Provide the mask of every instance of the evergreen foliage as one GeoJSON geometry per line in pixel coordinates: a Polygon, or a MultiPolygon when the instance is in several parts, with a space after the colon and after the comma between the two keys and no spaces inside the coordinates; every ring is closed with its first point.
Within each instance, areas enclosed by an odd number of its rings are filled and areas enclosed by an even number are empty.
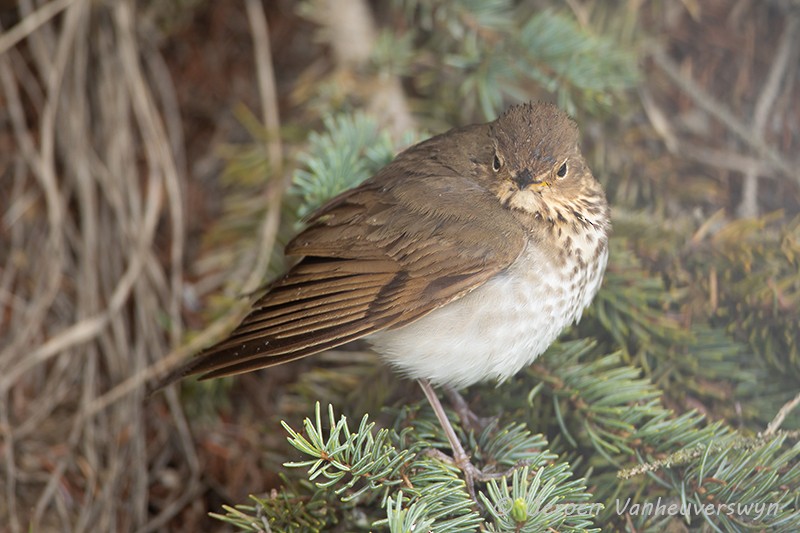
{"type": "MultiPolygon", "coordinates": [[[[448,444],[427,404],[407,402],[403,408],[384,407],[380,427],[374,420],[379,404],[354,427],[330,405],[324,414],[318,400],[347,380],[348,366],[326,373],[301,393],[309,408],[316,401],[315,413],[299,429],[283,423],[296,458],[285,463],[282,489],[215,516],[245,531],[576,531],[634,528],[638,531],[660,531],[674,522],[690,529],[800,531],[798,445],[794,432],[757,433],[796,391],[800,289],[800,219],[787,222],[778,214],[758,220],[727,222],[712,218],[715,226],[664,221],[653,228],[653,216],[634,205],[615,205],[610,262],[602,290],[580,324],[525,371],[497,387],[493,383],[470,388],[469,397],[478,399],[480,414],[496,416],[478,433],[454,424],[476,466],[499,477],[478,485],[478,501],[472,501],[458,470],[438,452],[448,444]],[[688,514],[638,512],[645,501],[692,511],[688,514]],[[774,513],[718,506],[736,504],[774,504],[774,513]],[[715,512],[697,511],[711,504],[715,512]]],[[[557,9],[536,10],[507,0],[424,2],[405,0],[393,8],[405,15],[408,29],[400,35],[382,34],[373,60],[377,69],[413,77],[417,94],[438,104],[427,111],[433,116],[468,118],[477,110],[489,120],[510,100],[528,100],[533,88],[554,94],[567,111],[598,112],[638,79],[634,53],[619,46],[610,36],[594,34],[557,9]],[[442,58],[441,69],[428,68],[432,57],[442,58]]],[[[334,195],[363,181],[391,159],[398,148],[368,114],[345,112],[324,117],[322,133],[309,133],[307,149],[298,156],[292,191],[300,219],[334,195]]],[[[795,415],[785,425],[798,423],[795,415]]]]}
{"type": "MultiPolygon", "coordinates": [[[[477,108],[486,120],[493,120],[502,109],[507,96],[517,100],[526,100],[532,83],[557,96],[558,104],[574,115],[578,106],[588,110],[598,110],[611,104],[614,91],[632,86],[637,77],[634,54],[616,45],[610,37],[594,34],[564,14],[550,9],[532,11],[530,5],[509,0],[428,2],[406,0],[398,2],[405,13],[410,26],[419,28],[420,54],[443,57],[443,69],[422,71],[406,60],[419,82],[419,89],[428,97],[449,106],[456,105],[465,107],[467,111],[477,108]]],[[[450,107],[450,113],[463,113],[463,109],[450,107]]]]}
{"type": "Polygon", "coordinates": [[[325,133],[311,132],[308,139],[308,151],[298,156],[300,166],[294,175],[294,186],[293,191],[302,201],[297,216],[302,217],[314,211],[326,201],[340,193],[359,184],[392,160],[396,150],[388,134],[380,131],[377,120],[362,113],[328,116],[324,119],[325,133]]]}

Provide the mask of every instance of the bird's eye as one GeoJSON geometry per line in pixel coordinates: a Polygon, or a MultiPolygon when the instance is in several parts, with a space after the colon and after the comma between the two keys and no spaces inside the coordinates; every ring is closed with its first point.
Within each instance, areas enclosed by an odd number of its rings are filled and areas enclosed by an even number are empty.
{"type": "Polygon", "coordinates": [[[501,161],[497,155],[495,155],[492,163],[492,167],[495,172],[499,171],[502,165],[501,161]]]}
{"type": "Polygon", "coordinates": [[[560,178],[562,178],[566,176],[567,172],[567,163],[565,162],[561,164],[561,165],[557,171],[556,175],[560,178]]]}

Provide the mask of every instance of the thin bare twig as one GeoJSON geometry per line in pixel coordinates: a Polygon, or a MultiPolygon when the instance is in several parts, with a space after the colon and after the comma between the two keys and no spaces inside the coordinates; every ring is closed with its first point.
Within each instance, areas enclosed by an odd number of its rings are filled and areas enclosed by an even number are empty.
{"type": "Polygon", "coordinates": [[[273,186],[267,188],[267,211],[260,229],[256,256],[248,277],[242,288],[247,294],[256,291],[263,283],[263,279],[272,253],[280,219],[280,206],[285,185],[284,180],[279,179],[283,171],[283,163],[282,146],[280,140],[280,122],[278,113],[277,94],[270,50],[268,29],[265,15],[261,2],[257,0],[245,0],[253,41],[259,91],[262,102],[263,118],[267,131],[266,147],[273,176],[273,186]]]}
{"type": "Polygon", "coordinates": [[[78,0],[55,0],[46,3],[36,10],[23,17],[18,24],[5,33],[0,34],[0,55],[2,55],[38,29],[78,0]]]}
{"type": "MultiPolygon", "coordinates": [[[[27,28],[24,60],[14,41],[0,58],[0,89],[13,130],[15,179],[3,221],[13,224],[3,243],[12,247],[0,278],[3,306],[10,314],[3,326],[12,334],[0,353],[0,389],[9,401],[3,403],[2,430],[5,449],[7,482],[4,503],[13,516],[6,523],[16,530],[24,523],[35,529],[112,530],[143,528],[148,520],[149,468],[143,399],[147,363],[169,350],[160,320],[167,308],[173,345],[182,334],[181,313],[183,243],[185,239],[182,175],[174,161],[182,125],[175,108],[165,68],[143,72],[142,64],[157,65],[156,50],[142,50],[141,31],[132,0],[108,2],[51,2],[41,9],[29,0],[21,0],[22,28],[27,28]],[[163,219],[169,223],[169,266],[163,268],[155,236],[163,219]],[[55,464],[28,460],[31,453],[41,455],[42,446],[58,446],[55,464]],[[109,402],[108,389],[118,394],[121,381],[131,376],[135,386],[126,389],[127,402],[109,402]],[[47,9],[60,8],[63,16],[46,19],[47,9]],[[34,500],[20,498],[35,487],[34,500]],[[71,416],[51,416],[56,409],[71,416]],[[88,16],[103,10],[108,17],[88,16]],[[29,263],[19,269],[12,261],[29,263]]],[[[187,480],[199,481],[199,466],[189,429],[178,421],[180,465],[189,470],[187,480]]],[[[173,393],[173,418],[183,418],[173,393]]]]}
{"type": "Polygon", "coordinates": [[[779,429],[785,419],[800,403],[800,392],[791,400],[783,405],[771,422],[769,424],[763,435],[768,436],[774,435],[779,429]]]}
{"type": "Polygon", "coordinates": [[[17,533],[21,531],[21,525],[17,513],[16,483],[17,479],[15,448],[16,444],[13,434],[10,430],[10,420],[8,415],[9,395],[7,392],[0,396],[0,432],[3,436],[3,455],[5,464],[6,482],[6,503],[8,510],[9,527],[13,533],[17,533]]]}
{"type": "Polygon", "coordinates": [[[253,40],[253,46],[259,91],[261,98],[263,118],[267,133],[267,152],[273,169],[279,173],[283,167],[283,153],[280,135],[280,121],[275,76],[272,62],[269,32],[262,2],[255,0],[246,0],[245,2],[253,40]]]}
{"type": "Polygon", "coordinates": [[[770,178],[772,172],[781,172],[767,161],[733,152],[700,145],[682,140],[674,130],[666,114],[656,103],[651,93],[646,87],[641,87],[639,93],[643,107],[652,127],[661,138],[670,153],[693,160],[699,163],[726,170],[739,172],[745,168],[754,169],[766,178],[770,178]]]}
{"type": "Polygon", "coordinates": [[[750,127],[738,119],[724,106],[717,101],[691,79],[682,74],[677,64],[658,46],[651,46],[649,50],[649,55],[654,61],[668,76],[677,85],[696,102],[695,103],[722,123],[760,155],[765,158],[785,175],[800,184],[800,173],[796,170],[797,166],[793,164],[777,151],[768,145],[759,137],[753,134],[750,127]]]}
{"type": "MultiPolygon", "coordinates": [[[[19,355],[37,334],[36,325],[41,324],[58,292],[61,274],[64,270],[64,249],[62,237],[63,223],[63,211],[59,194],[52,167],[48,168],[47,159],[37,150],[33,135],[28,131],[22,99],[15,81],[9,58],[9,54],[0,55],[0,76],[16,143],[20,150],[21,157],[30,172],[36,176],[44,193],[48,212],[49,230],[48,241],[43,247],[48,255],[48,261],[40,263],[36,267],[47,271],[36,278],[42,281],[34,285],[35,289],[30,299],[31,305],[23,311],[24,317],[20,322],[20,326],[4,349],[0,351],[0,369],[12,365],[19,355]]],[[[59,77],[53,77],[51,81],[56,82],[59,77]]]]}
{"type": "MultiPolygon", "coordinates": [[[[756,103],[753,120],[752,134],[764,142],[764,130],[769,116],[789,66],[789,60],[800,41],[797,34],[800,27],[800,16],[791,15],[783,32],[767,79],[756,103]]],[[[758,181],[759,173],[756,167],[745,167],[742,199],[737,211],[740,217],[758,217],[758,181]]]]}

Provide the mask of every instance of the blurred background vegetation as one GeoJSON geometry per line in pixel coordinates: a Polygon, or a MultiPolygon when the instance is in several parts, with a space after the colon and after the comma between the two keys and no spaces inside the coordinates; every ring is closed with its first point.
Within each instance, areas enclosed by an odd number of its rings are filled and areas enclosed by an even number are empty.
{"type": "Polygon", "coordinates": [[[444,1],[272,0],[267,2],[24,0],[0,5],[0,531],[429,531],[682,531],[800,531],[798,446],[800,352],[800,3],[794,0],[444,1]],[[586,316],[528,370],[504,384],[471,387],[464,398],[488,424],[472,432],[458,427],[478,466],[503,472],[523,459],[527,466],[512,477],[480,485],[478,502],[471,501],[456,471],[424,451],[446,444],[416,384],[393,376],[360,344],[233,380],[183,384],[146,400],[146,383],[225,334],[247,310],[248,295],[285,268],[281,247],[301,226],[301,218],[325,199],[368,177],[406,145],[457,125],[492,119],[509,104],[529,100],[554,101],[571,113],[581,126],[584,152],[612,203],[612,252],[604,286],[586,316]],[[666,504],[778,503],[778,512],[655,516],[616,507],[659,500],[666,504]],[[552,503],[601,503],[584,517],[540,512],[552,503]]]}

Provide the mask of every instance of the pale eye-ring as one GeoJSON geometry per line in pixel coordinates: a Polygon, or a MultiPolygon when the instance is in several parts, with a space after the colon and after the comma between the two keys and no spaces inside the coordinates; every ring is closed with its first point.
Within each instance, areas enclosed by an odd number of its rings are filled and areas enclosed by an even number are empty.
{"type": "Polygon", "coordinates": [[[502,164],[499,157],[495,153],[492,164],[492,168],[495,172],[499,172],[501,168],[502,164]]]}
{"type": "Polygon", "coordinates": [[[562,178],[566,176],[567,172],[567,163],[565,160],[558,169],[556,173],[556,175],[560,178],[562,178]]]}

